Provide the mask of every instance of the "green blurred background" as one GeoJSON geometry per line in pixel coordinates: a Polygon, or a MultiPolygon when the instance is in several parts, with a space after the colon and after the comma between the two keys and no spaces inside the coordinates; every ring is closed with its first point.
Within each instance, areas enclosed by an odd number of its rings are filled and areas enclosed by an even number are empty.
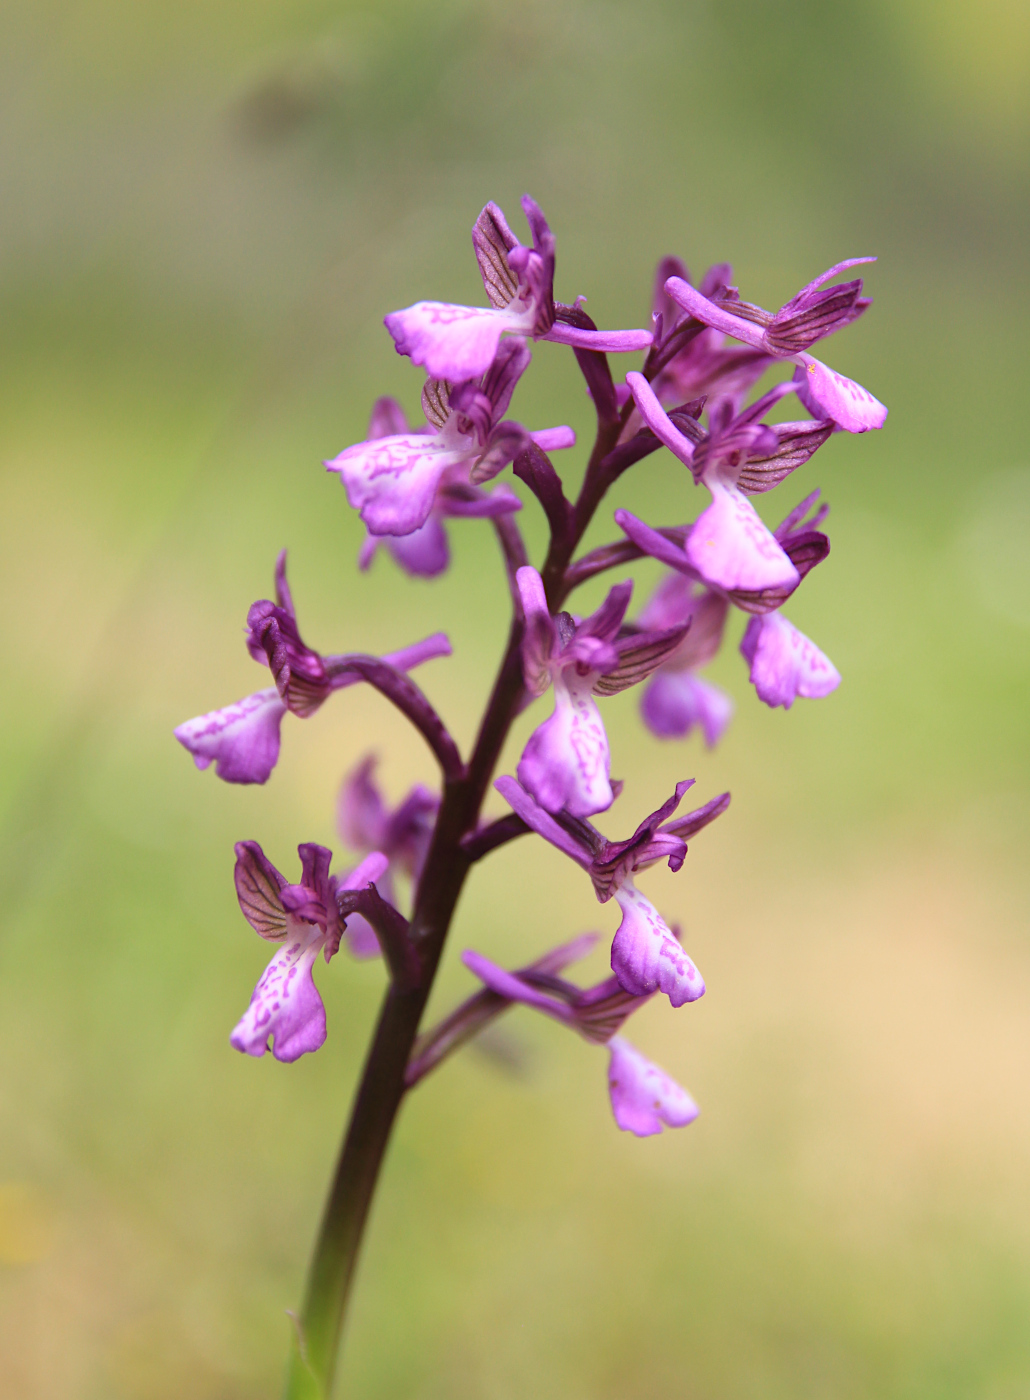
{"type": "MultiPolygon", "coordinates": [[[[657,743],[637,723],[634,693],[606,703],[615,767],[628,784],[607,829],[620,836],[686,774],[702,797],[732,786],[731,813],[695,843],[681,875],[651,874],[645,887],[685,929],[710,991],[678,1015],[656,1003],[637,1019],[633,1039],[691,1088],[704,1112],[689,1130],[638,1143],[613,1129],[601,1054],[524,1011],[424,1085],[402,1113],[364,1254],[339,1390],[371,1400],[636,1400],[660,1395],[698,1400],[1014,1400],[1030,1393],[1030,969],[1026,874],[1030,480],[1025,425],[1030,13],[1022,0],[640,0],[636,3],[274,0],[9,0],[0,19],[4,642],[0,987],[0,1392],[6,1400],[246,1400],[275,1394],[322,1195],[383,982],[380,967],[338,959],[320,974],[331,1027],[324,1050],[289,1067],[232,1054],[226,1041],[268,953],[239,916],[231,882],[233,840],[255,837],[286,872],[302,839],[337,845],[332,810],[341,773],[374,747],[391,797],[434,774],[422,747],[371,691],[348,690],[308,724],[286,721],[282,762],[265,789],[234,789],[194,770],[171,727],[264,684],[241,644],[241,623],[285,544],[305,636],[326,649],[389,649],[445,626],[456,652],[418,677],[467,743],[502,642],[506,602],[490,530],[457,523],[451,573],[431,585],[405,580],[385,556],[363,577],[353,567],[362,531],[321,461],[361,436],[374,395],[393,392],[414,411],[421,376],[394,353],[380,316],[417,298],[480,299],[468,230],[483,202],[535,194],[559,237],[558,296],[584,294],[599,325],[646,324],[653,262],[674,251],[695,271],[731,259],[744,296],[774,308],[837,258],[875,252],[872,312],[833,343],[827,358],[891,405],[884,433],[834,440],[764,508],[772,520],[818,483],[831,501],[832,556],[789,608],[845,675],[837,695],[784,713],[757,704],[732,641],[713,673],[740,706],[720,750],[657,743]]],[[[467,945],[512,962],[613,917],[560,857],[526,841],[495,855],[469,882],[435,1005],[443,1010],[472,986],[455,953],[467,945]]],[[[591,418],[570,353],[543,344],[515,406],[531,426],[591,418]]],[[[614,499],[657,521],[689,519],[697,503],[665,453],[625,477],[614,499]]],[[[538,551],[542,535],[532,502],[523,521],[538,551]]]]}

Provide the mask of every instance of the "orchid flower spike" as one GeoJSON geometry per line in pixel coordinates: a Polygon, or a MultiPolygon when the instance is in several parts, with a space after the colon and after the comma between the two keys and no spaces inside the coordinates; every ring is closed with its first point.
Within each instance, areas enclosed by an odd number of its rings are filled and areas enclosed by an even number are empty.
{"type": "Polygon", "coordinates": [[[651,993],[639,996],[624,990],[614,975],[586,990],[553,975],[535,973],[532,968],[511,974],[471,949],[463,954],[463,962],[491,991],[510,1002],[526,1004],[581,1033],[589,1042],[608,1045],[610,1056],[608,1080],[611,1106],[618,1127],[644,1137],[662,1131],[662,1125],[684,1126],[698,1117],[698,1107],[686,1092],[630,1044],[616,1034],[628,1016],[651,997],[651,993]]]}
{"type": "Polygon", "coordinates": [[[669,298],[699,322],[724,333],[776,359],[792,361],[798,367],[795,378],[799,398],[816,417],[829,419],[846,431],[858,433],[882,427],[889,410],[860,385],[839,374],[808,353],[810,345],[857,319],[871,302],[861,296],[861,279],[823,289],[822,284],[844,269],[876,259],[864,257],[845,260],[824,272],[774,314],[732,296],[712,301],[680,276],[671,276],[664,285],[669,298]]]}
{"type": "Polygon", "coordinates": [[[521,202],[534,240],[531,248],[519,243],[499,207],[491,202],[481,212],[472,230],[473,244],[490,307],[470,307],[431,301],[420,302],[384,317],[399,354],[407,355],[435,378],[458,382],[479,377],[490,367],[504,334],[550,340],[582,348],[614,352],[646,349],[652,342],[651,332],[642,330],[608,332],[583,330],[557,322],[553,292],[555,239],[540,209],[527,194],[521,202]]]}
{"type": "MultiPolygon", "coordinates": [[[[394,877],[398,872],[414,882],[418,880],[428,851],[440,802],[439,796],[417,783],[395,809],[388,808],[373,777],[378,758],[370,753],[344,779],[337,805],[337,827],[342,838],[349,847],[361,853],[381,852],[389,862],[376,884],[382,898],[395,905],[394,877]]],[[[377,935],[363,915],[356,913],[348,916],[345,937],[352,956],[363,959],[379,956],[381,951],[377,935]]],[[[352,872],[345,872],[341,879],[348,879],[352,872]]]]}
{"type": "MultiPolygon", "coordinates": [[[[276,603],[263,599],[252,606],[248,614],[247,646],[253,658],[270,667],[276,684],[224,708],[188,720],[174,730],[175,737],[191,753],[198,768],[203,770],[215,762],[217,776],[230,783],[265,783],[279,757],[281,721],[288,710],[302,718],[310,717],[333,691],[355,684],[361,677],[338,669],[345,656],[324,657],[302,642],[286,574],[286,550],[280,552],[275,571],[276,603]]],[[[446,634],[438,633],[411,646],[383,656],[382,660],[405,672],[434,658],[452,654],[446,634]]]]}
{"type": "Polygon", "coordinates": [[[634,884],[632,875],[666,858],[671,869],[679,871],[687,853],[687,839],[720,815],[730,805],[728,792],[683,817],[669,820],[693,780],[678,783],[674,795],[642,823],[627,841],[612,843],[588,823],[563,815],[560,821],[545,810],[515,778],[504,776],[493,785],[528,826],[565,853],[590,874],[599,902],[616,899],[623,916],[613,942],[610,963],[622,989],[640,997],[661,990],[675,1007],[700,998],[705,989],[702,977],[658,912],[634,884]]]}
{"type": "Polygon", "coordinates": [[[531,735],[517,768],[519,780],[545,810],[585,817],[606,810],[614,799],[610,778],[610,752],[606,733],[594,695],[612,695],[646,678],[679,643],[689,623],[660,631],[628,632],[621,628],[632,590],[631,581],[616,585],[596,613],[578,624],[566,612],[551,618],[541,577],[532,566],[524,566],[516,574],[526,624],[522,647],[524,679],[530,694],[537,697],[553,684],[555,699],[554,714],[531,735]]]}
{"type": "MultiPolygon", "coordinates": [[[[532,434],[513,421],[502,421],[517,383],[531,360],[526,340],[516,337],[505,342],[483,370],[456,383],[439,377],[427,380],[422,392],[422,405],[429,428],[408,433],[393,431],[407,423],[396,413],[373,415],[369,439],[348,448],[324,465],[340,475],[350,504],[358,512],[372,536],[406,537],[425,528],[442,494],[441,507],[462,502],[481,508],[450,513],[497,515],[517,508],[509,499],[465,494],[460,488],[483,483],[498,474],[531,439],[548,452],[575,445],[575,433],[565,426],[532,434]]],[[[432,544],[432,531],[427,537],[408,546],[417,561],[420,549],[428,552],[428,567],[439,573],[440,543],[432,544]]],[[[426,562],[415,572],[427,572],[426,562]]],[[[366,548],[364,563],[371,561],[366,548]]]]}
{"type": "Polygon", "coordinates": [[[370,854],[342,881],[329,874],[331,851],[312,842],[298,847],[303,869],[300,884],[291,886],[264,854],[258,842],[246,841],[236,844],[235,883],[240,906],[245,918],[263,939],[282,944],[255,987],[249,1006],[229,1038],[234,1048],[256,1057],[263,1056],[272,1038],[274,1058],[287,1063],[321,1047],[326,1037],[325,1007],[311,976],[320,951],[328,963],[338,950],[343,927],[335,899],[338,890],[361,889],[380,878],[387,867],[387,857],[378,851],[370,854]]]}

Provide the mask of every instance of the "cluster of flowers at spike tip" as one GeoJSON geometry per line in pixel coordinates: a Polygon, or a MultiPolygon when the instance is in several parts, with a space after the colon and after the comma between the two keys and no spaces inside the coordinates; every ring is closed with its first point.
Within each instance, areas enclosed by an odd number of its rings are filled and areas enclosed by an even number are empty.
{"type": "Polygon", "coordinates": [[[687,840],[724,812],[730,804],[730,793],[723,793],[700,808],[676,819],[672,816],[694,779],[678,782],[674,795],[643,821],[629,839],[612,843],[591,825],[565,812],[553,815],[544,810],[516,779],[506,775],[495,782],[496,788],[529,829],[542,836],[588,872],[600,903],[614,898],[623,915],[611,947],[611,968],[623,990],[636,996],[648,996],[660,990],[675,1008],[699,998],[706,988],[700,973],[652,903],[635,887],[633,875],[666,858],[673,872],[681,869],[687,852],[687,840]]]}
{"type": "MultiPolygon", "coordinates": [[[[388,809],[373,775],[377,761],[376,755],[367,755],[343,781],[337,805],[337,827],[342,838],[350,848],[368,855],[379,852],[389,861],[382,874],[374,877],[382,898],[395,905],[394,874],[399,873],[416,883],[427,854],[440,801],[439,797],[421,784],[414,785],[400,804],[392,810],[388,809]]],[[[348,916],[345,935],[350,952],[357,958],[379,957],[381,950],[376,933],[362,914],[348,916]]],[[[341,878],[341,888],[349,888],[344,882],[354,877],[355,871],[347,871],[341,878]]]]}
{"type": "Polygon", "coordinates": [[[697,1117],[700,1109],[688,1093],[618,1033],[626,1019],[655,994],[638,995],[624,990],[615,974],[586,989],[555,975],[563,966],[585,955],[596,941],[596,935],[584,935],[528,967],[511,973],[477,952],[468,949],[463,955],[464,964],[505,1004],[520,1003],[533,1007],[581,1034],[589,1043],[606,1045],[609,1051],[608,1083],[611,1106],[618,1127],[642,1137],[662,1132],[663,1125],[673,1127],[686,1126],[697,1117]]]}
{"type": "Polygon", "coordinates": [[[529,565],[515,573],[525,619],[522,649],[524,682],[531,696],[539,696],[553,684],[555,711],[530,737],[517,768],[519,782],[545,810],[583,818],[606,810],[615,798],[610,779],[610,755],[607,735],[593,695],[612,695],[647,678],[682,641],[690,620],[659,630],[623,630],[622,625],[633,587],[631,580],[613,587],[599,610],[579,623],[567,613],[550,616],[541,575],[529,565]]]}
{"type": "Polygon", "coordinates": [[[235,887],[242,912],[255,931],[266,940],[282,944],[257,983],[249,1005],[231,1035],[230,1042],[237,1050],[258,1057],[264,1054],[272,1037],[274,1058],[287,1063],[321,1047],[326,1037],[325,1008],[313,980],[313,967],[321,950],[328,963],[338,950],[345,925],[336,900],[340,891],[362,889],[384,876],[389,860],[383,852],[372,852],[343,879],[328,874],[332,856],[328,849],[312,842],[298,846],[302,867],[301,883],[292,886],[264,854],[258,842],[246,841],[236,844],[235,887]]]}
{"type": "MultiPolygon", "coordinates": [[[[300,635],[290,589],[286,577],[286,550],[278,556],[275,574],[276,603],[264,599],[253,604],[247,616],[247,646],[253,658],[269,666],[275,683],[227,707],[188,720],[175,729],[175,737],[191,753],[198,768],[203,769],[215,762],[218,777],[232,783],[265,783],[279,758],[281,721],[288,710],[303,719],[313,714],[332,693],[364,679],[354,665],[366,659],[357,654],[322,655],[306,645],[300,635]]],[[[402,672],[451,653],[450,642],[444,633],[439,633],[379,659],[389,667],[402,672]]]]}

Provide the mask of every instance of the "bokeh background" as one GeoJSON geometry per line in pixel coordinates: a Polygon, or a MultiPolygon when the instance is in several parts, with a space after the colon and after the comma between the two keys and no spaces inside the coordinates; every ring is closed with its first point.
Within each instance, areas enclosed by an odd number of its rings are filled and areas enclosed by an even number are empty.
{"type": "MultiPolygon", "coordinates": [[[[762,509],[774,520],[817,483],[831,500],[832,555],[789,607],[845,675],[838,694],[782,713],[757,704],[733,644],[712,672],[737,698],[738,716],[718,752],[652,740],[637,722],[634,693],[605,705],[623,796],[607,827],[620,835],[686,775],[702,798],[731,786],[731,813],[695,843],[682,874],[653,873],[646,888],[685,929],[710,991],[694,1008],[648,1007],[633,1033],[703,1104],[691,1129],[638,1143],[612,1127],[602,1054],[523,1011],[421,1088],[402,1113],[363,1258],[339,1393],[424,1400],[765,1400],[1014,1400],[1030,1392],[1030,943],[1027,926],[1030,461],[1026,435],[1030,13],[1020,0],[638,0],[633,5],[575,0],[291,0],[9,0],[0,19],[0,253],[4,615],[0,995],[0,1386],[4,1400],[249,1400],[274,1394],[336,1144],[383,984],[380,967],[339,958],[320,974],[331,1030],[324,1050],[290,1067],[235,1056],[226,1041],[267,955],[234,903],[232,842],[253,836],[287,872],[301,839],[339,846],[332,819],[340,775],[371,748],[392,798],[434,772],[393,711],[359,686],[284,733],[283,760],[265,789],[234,789],[194,770],[170,729],[265,683],[242,647],[241,623],[286,544],[305,636],[326,649],[389,649],[445,626],[456,652],[418,677],[467,743],[502,643],[507,602],[489,528],[456,524],[452,571],[431,585],[405,580],[386,557],[358,576],[359,525],[320,461],[362,436],[372,398],[387,391],[416,409],[421,376],[394,353],[380,316],[419,297],[480,298],[468,231],[482,203],[534,193],[558,232],[558,296],[584,294],[599,325],[645,325],[655,259],[732,260],[743,295],[772,308],[839,257],[875,252],[872,312],[835,340],[827,357],[891,405],[883,433],[834,440],[762,509]]],[[[526,840],[491,858],[469,882],[434,1006],[444,1010],[472,986],[455,954],[466,945],[513,962],[613,917],[562,858],[526,840]]],[[[570,353],[542,345],[515,407],[525,422],[590,424],[570,353]]],[[[698,503],[665,453],[625,477],[615,498],[654,520],[690,519],[698,503]]],[[[537,551],[542,536],[532,502],[523,521],[537,551]]]]}

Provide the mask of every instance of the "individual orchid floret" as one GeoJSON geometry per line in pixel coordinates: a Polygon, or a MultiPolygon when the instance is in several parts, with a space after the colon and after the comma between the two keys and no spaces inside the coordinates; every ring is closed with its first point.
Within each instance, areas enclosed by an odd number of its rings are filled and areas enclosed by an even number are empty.
{"type": "MultiPolygon", "coordinates": [[[[493,518],[520,510],[523,504],[509,488],[500,485],[492,494],[468,483],[468,463],[463,462],[445,468],[440,477],[429,515],[423,525],[408,534],[397,535],[368,533],[359,555],[359,567],[365,571],[371,564],[380,545],[385,546],[401,568],[412,576],[427,578],[436,577],[448,567],[450,556],[449,542],[444,522],[447,518],[493,518]]],[[[380,398],[373,407],[366,444],[389,437],[431,436],[433,431],[429,424],[411,430],[401,405],[391,398],[380,398]]],[[[549,438],[543,433],[536,435],[546,442],[549,438]]]]}
{"type": "MultiPolygon", "coordinates": [[[[700,323],[685,312],[668,294],[665,285],[669,278],[677,276],[689,284],[691,280],[685,265],[676,257],[667,257],[660,261],[656,270],[653,304],[655,341],[648,358],[655,394],[663,405],[676,405],[701,397],[729,396],[740,402],[775,360],[770,354],[752,347],[727,346],[724,334],[700,323]]],[[[699,292],[708,299],[717,302],[727,295],[733,271],[728,264],[719,264],[710,268],[700,283],[699,292]]]]}
{"type": "Polygon", "coordinates": [[[779,607],[789,598],[803,578],[829,554],[828,537],[816,528],[826,514],[826,507],[820,508],[813,519],[802,524],[802,518],[820,493],[816,490],[788,516],[769,536],[788,558],[795,572],[795,581],[785,585],[751,589],[742,588],[724,589],[715,586],[701,574],[687,548],[697,525],[656,531],[629,511],[616,510],[614,518],[633,544],[643,553],[655,558],[691,581],[704,584],[712,591],[720,593],[741,610],[754,614],[765,614],[779,607]]]}
{"type": "Polygon", "coordinates": [[[235,883],[241,910],[255,931],[266,940],[282,944],[255,987],[249,1006],[229,1038],[236,1049],[256,1057],[264,1055],[271,1038],[274,1058],[287,1063],[319,1048],[326,1039],[325,1009],[311,974],[320,951],[328,964],[338,949],[343,928],[336,901],[337,891],[362,889],[380,878],[388,866],[386,855],[373,851],[342,881],[329,874],[331,851],[312,842],[297,847],[302,863],[301,883],[291,886],[254,841],[236,843],[235,883]]]}
{"type": "Polygon", "coordinates": [[[575,817],[585,817],[606,810],[613,801],[608,740],[594,696],[613,694],[646,678],[681,640],[687,624],[660,631],[622,633],[622,625],[632,589],[631,581],[615,586],[597,612],[577,625],[567,613],[550,616],[541,576],[533,567],[520,567],[516,576],[526,622],[522,650],[525,684],[531,695],[538,696],[553,684],[555,699],[555,713],[531,735],[517,768],[520,783],[550,812],[566,811],[575,817]]]}
{"type": "Polygon", "coordinates": [[[608,332],[583,330],[557,322],[553,291],[555,239],[539,207],[527,194],[521,202],[534,240],[531,248],[519,243],[499,207],[491,202],[483,209],[472,230],[473,244],[490,307],[469,307],[425,300],[386,316],[385,323],[398,351],[426,369],[431,377],[457,382],[482,376],[496,356],[504,334],[546,339],[583,348],[614,352],[646,349],[651,343],[651,332],[642,330],[608,332]]]}
{"type": "MultiPolygon", "coordinates": [[[[340,791],[337,808],[337,827],[347,846],[359,852],[381,851],[390,863],[376,882],[382,897],[395,905],[394,876],[398,872],[414,882],[418,879],[428,850],[440,801],[439,797],[421,784],[416,784],[396,809],[389,809],[373,776],[378,758],[370,753],[345,778],[340,791]]],[[[352,955],[362,959],[379,956],[381,950],[376,933],[362,914],[356,913],[347,918],[346,940],[352,955]]]]}
{"type": "Polygon", "coordinates": [[[622,989],[640,997],[661,990],[675,1007],[697,999],[705,990],[702,977],[652,903],[634,886],[633,875],[665,858],[673,871],[680,869],[686,856],[687,839],[721,814],[730,805],[728,792],[683,817],[669,820],[693,780],[679,783],[673,796],[646,819],[628,841],[611,843],[589,823],[562,816],[561,822],[544,810],[517,780],[504,776],[494,785],[525,823],[588,871],[600,902],[614,898],[623,913],[613,944],[610,963],[622,989]]]}
{"type": "Polygon", "coordinates": [[[734,707],[731,697],[696,673],[713,659],[721,644],[729,600],[718,591],[699,584],[672,570],[663,579],[637,621],[640,627],[647,628],[689,625],[685,636],[648,681],[641,698],[641,714],[649,730],[660,738],[684,738],[699,726],[710,749],[715,746],[730,721],[734,707]]]}
{"type": "Polygon", "coordinates": [[[657,437],[685,463],[709,489],[714,500],[695,523],[685,545],[686,558],[701,579],[725,591],[740,590],[752,592],[770,588],[794,588],[800,580],[796,568],[735,483],[741,466],[753,450],[764,456],[776,449],[775,434],[764,425],[751,421],[726,425],[696,445],[673,424],[642,375],[630,373],[626,378],[642,417],[657,437]],[[695,451],[703,449],[704,455],[695,467],[695,451]]]}
{"type": "MultiPolygon", "coordinates": [[[[279,757],[281,721],[288,710],[304,719],[316,711],[332,691],[357,683],[362,677],[346,669],[346,656],[323,656],[306,645],[300,635],[286,573],[286,554],[283,550],[276,563],[276,603],[266,600],[255,603],[248,612],[247,647],[253,657],[269,666],[277,683],[224,708],[196,717],[178,726],[174,733],[202,771],[214,763],[218,777],[234,783],[266,783],[279,757]]],[[[447,635],[439,633],[381,658],[390,666],[406,671],[435,658],[452,654],[447,635]]]]}
{"type": "MultiPolygon", "coordinates": [[[[324,465],[342,478],[350,505],[357,510],[372,536],[407,537],[428,524],[441,489],[453,492],[456,487],[480,484],[497,475],[531,439],[548,451],[573,446],[576,435],[567,426],[531,434],[514,421],[502,421],[518,380],[528,365],[531,355],[524,339],[513,337],[499,347],[495,358],[475,378],[467,377],[456,383],[440,378],[428,379],[422,391],[422,404],[430,431],[394,433],[369,439],[348,448],[324,465]]],[[[420,543],[426,556],[421,571],[440,562],[439,537],[434,545],[430,537],[420,543]]],[[[513,509],[510,498],[488,498],[493,503],[479,513],[500,513],[513,509]]]]}
{"type": "Polygon", "coordinates": [[[861,280],[822,289],[822,283],[844,269],[876,259],[858,258],[840,262],[809,284],[775,314],[733,298],[712,301],[679,276],[671,276],[664,285],[670,298],[699,322],[780,360],[791,360],[797,367],[798,394],[809,411],[821,418],[830,419],[846,431],[857,433],[882,427],[889,410],[860,385],[839,374],[808,353],[809,345],[855,320],[870,303],[860,296],[861,280]]]}
{"type": "Polygon", "coordinates": [[[653,995],[638,996],[625,991],[613,975],[591,988],[583,989],[559,977],[526,969],[521,974],[509,973],[478,953],[465,951],[463,961],[488,989],[507,1001],[526,1004],[569,1026],[594,1044],[606,1044],[610,1050],[609,1088],[612,1110],[618,1127],[644,1137],[661,1131],[663,1122],[671,1127],[688,1125],[699,1113],[697,1106],[687,1093],[630,1044],[616,1034],[627,1017],[653,995]]]}

